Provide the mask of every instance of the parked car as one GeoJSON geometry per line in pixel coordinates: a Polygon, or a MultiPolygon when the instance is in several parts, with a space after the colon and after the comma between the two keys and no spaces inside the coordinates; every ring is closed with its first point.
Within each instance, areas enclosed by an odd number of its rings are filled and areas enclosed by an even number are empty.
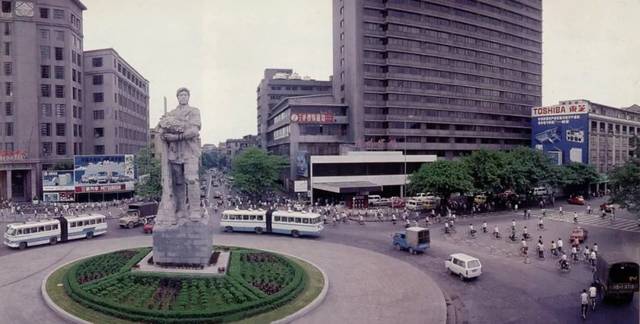
{"type": "Polygon", "coordinates": [[[417,211],[423,210],[425,209],[424,202],[422,201],[417,200],[413,199],[409,199],[406,203],[406,207],[408,210],[417,211]]]}
{"type": "Polygon", "coordinates": [[[404,233],[400,232],[394,234],[393,239],[393,245],[395,249],[400,250],[407,250],[411,254],[424,253],[429,246],[430,242],[430,234],[429,229],[424,228],[420,227],[408,227],[404,233]]]}
{"type": "Polygon", "coordinates": [[[580,243],[581,243],[587,240],[588,236],[588,230],[579,226],[578,226],[573,229],[572,230],[570,234],[570,241],[568,242],[573,242],[577,238],[580,243]]]}
{"type": "Polygon", "coordinates": [[[391,207],[394,208],[404,208],[406,204],[405,200],[403,198],[397,197],[391,197],[391,207]]]}
{"type": "Polygon", "coordinates": [[[583,196],[579,195],[574,195],[570,196],[568,200],[567,200],[569,204],[583,205],[585,204],[585,200],[583,196]]]}
{"type": "Polygon", "coordinates": [[[155,223],[155,220],[150,220],[146,222],[143,227],[143,233],[146,234],[152,234],[153,232],[153,227],[155,223]]]}
{"type": "Polygon", "coordinates": [[[482,273],[480,260],[472,256],[466,254],[460,253],[456,253],[450,255],[448,259],[445,262],[445,269],[451,273],[457,275],[462,280],[479,277],[482,273]]]}

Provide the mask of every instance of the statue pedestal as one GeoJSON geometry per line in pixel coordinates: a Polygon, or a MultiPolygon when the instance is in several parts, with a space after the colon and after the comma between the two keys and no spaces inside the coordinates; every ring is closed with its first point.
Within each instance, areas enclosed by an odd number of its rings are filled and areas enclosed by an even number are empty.
{"type": "Polygon", "coordinates": [[[175,225],[155,224],[153,231],[153,258],[155,264],[194,266],[199,265],[204,266],[208,265],[213,249],[213,234],[208,219],[204,219],[197,221],[184,221],[175,225]]]}

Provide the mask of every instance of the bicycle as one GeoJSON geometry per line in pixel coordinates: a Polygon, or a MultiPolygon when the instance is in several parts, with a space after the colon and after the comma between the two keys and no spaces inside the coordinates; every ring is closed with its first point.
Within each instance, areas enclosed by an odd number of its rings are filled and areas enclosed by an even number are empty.
{"type": "Polygon", "coordinates": [[[597,297],[589,297],[589,304],[591,307],[592,311],[595,311],[596,307],[597,299],[596,301],[597,297]]]}
{"type": "Polygon", "coordinates": [[[581,304],[581,318],[582,316],[583,320],[586,320],[587,316],[587,313],[588,305],[584,304],[581,304]]]}

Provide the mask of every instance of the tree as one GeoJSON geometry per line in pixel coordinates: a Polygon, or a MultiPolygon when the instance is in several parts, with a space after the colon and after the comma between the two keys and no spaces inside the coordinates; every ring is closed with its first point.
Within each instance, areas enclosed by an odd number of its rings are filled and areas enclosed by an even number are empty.
{"type": "Polygon", "coordinates": [[[431,163],[426,163],[421,166],[419,170],[410,175],[409,191],[414,192],[432,192],[444,199],[444,201],[448,200],[452,193],[458,192],[463,193],[468,192],[473,190],[473,179],[469,173],[469,169],[460,161],[450,161],[444,160],[431,163]]]}
{"type": "Polygon", "coordinates": [[[616,168],[610,173],[609,178],[612,190],[611,193],[611,199],[613,203],[619,204],[622,208],[626,208],[640,217],[640,158],[635,157],[623,165],[616,168]]]}
{"type": "Polygon", "coordinates": [[[138,195],[148,198],[158,198],[162,195],[161,174],[161,170],[160,161],[156,158],[152,157],[150,146],[146,146],[138,151],[135,157],[136,174],[138,175],[138,182],[136,183],[135,190],[138,195]]]}
{"type": "Polygon", "coordinates": [[[471,175],[473,175],[473,185],[476,190],[493,193],[505,191],[505,185],[502,181],[505,177],[505,153],[500,151],[496,151],[481,149],[483,150],[475,151],[472,154],[465,157],[461,160],[465,165],[471,175]]]}
{"type": "Polygon", "coordinates": [[[256,148],[248,148],[241,153],[232,161],[232,169],[233,183],[236,188],[254,199],[258,199],[262,197],[271,190],[277,187],[276,183],[282,170],[288,166],[288,161],[280,156],[268,154],[266,151],[256,148]]]}
{"type": "Polygon", "coordinates": [[[542,152],[528,148],[521,147],[505,153],[504,170],[501,182],[504,188],[513,190],[517,193],[521,193],[528,195],[534,188],[544,184],[553,185],[557,184],[560,180],[559,168],[545,155],[542,152]]]}
{"type": "Polygon", "coordinates": [[[573,162],[572,163],[562,166],[560,170],[560,182],[565,188],[567,192],[575,194],[580,193],[587,194],[590,185],[599,181],[600,176],[596,169],[591,165],[573,162]]]}

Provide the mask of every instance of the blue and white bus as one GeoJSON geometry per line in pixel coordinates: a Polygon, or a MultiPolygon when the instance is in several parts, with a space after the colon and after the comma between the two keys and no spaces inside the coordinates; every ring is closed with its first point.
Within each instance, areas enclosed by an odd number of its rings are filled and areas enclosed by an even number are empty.
{"type": "Polygon", "coordinates": [[[53,245],[59,242],[65,242],[69,240],[84,238],[90,238],[107,233],[107,229],[106,216],[94,213],[75,216],[66,216],[50,219],[8,224],[4,236],[4,244],[13,248],[25,249],[26,247],[47,244],[53,245]]]}
{"type": "Polygon", "coordinates": [[[318,236],[324,228],[322,219],[320,215],[316,213],[300,212],[296,211],[260,210],[225,210],[222,215],[220,226],[225,232],[240,231],[260,233],[275,233],[292,235],[293,237],[306,236],[318,236]]]}

